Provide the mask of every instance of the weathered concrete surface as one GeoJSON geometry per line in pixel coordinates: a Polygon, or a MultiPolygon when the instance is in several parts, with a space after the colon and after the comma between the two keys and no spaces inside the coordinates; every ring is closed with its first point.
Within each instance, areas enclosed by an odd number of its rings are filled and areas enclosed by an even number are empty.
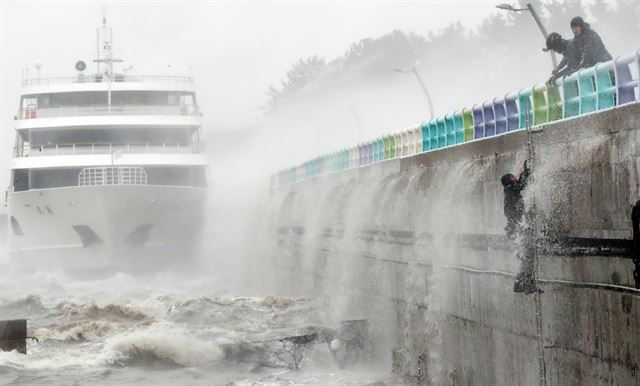
{"type": "Polygon", "coordinates": [[[301,296],[324,296],[333,319],[368,318],[378,335],[377,355],[389,358],[392,349],[401,349],[407,359],[400,367],[403,374],[428,384],[483,385],[532,385],[544,383],[548,385],[640,385],[640,292],[636,291],[629,251],[631,235],[631,206],[640,196],[640,105],[636,104],[524,131],[317,178],[272,191],[273,223],[278,242],[273,258],[280,289],[301,296]],[[518,271],[517,247],[504,237],[503,195],[499,180],[505,172],[519,172],[525,158],[533,164],[533,178],[524,196],[528,210],[535,207],[539,244],[540,312],[536,312],[535,296],[513,293],[514,274],[518,271]],[[426,364],[418,361],[420,353],[427,353],[426,364]]]}
{"type": "Polygon", "coordinates": [[[5,253],[5,247],[7,243],[8,237],[7,238],[8,232],[8,217],[4,214],[0,213],[0,254],[1,256],[4,251],[5,253]]]}

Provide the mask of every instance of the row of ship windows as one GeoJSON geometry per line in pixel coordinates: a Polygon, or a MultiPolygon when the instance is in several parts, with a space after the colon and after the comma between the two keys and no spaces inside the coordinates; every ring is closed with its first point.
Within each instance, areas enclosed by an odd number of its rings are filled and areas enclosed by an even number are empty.
{"type": "MultiPolygon", "coordinates": [[[[87,106],[106,105],[109,100],[107,91],[83,91],[81,92],[69,92],[26,95],[22,96],[22,108],[26,108],[30,106],[36,106],[39,108],[62,107],[67,106],[87,106]]],[[[167,106],[196,105],[195,96],[193,92],[146,91],[145,91],[111,91],[111,105],[134,105],[167,106]]]]}
{"type": "MultiPolygon", "coordinates": [[[[179,143],[184,145],[199,141],[200,135],[200,130],[193,128],[165,128],[161,127],[141,128],[136,128],[128,127],[113,129],[105,129],[89,127],[85,129],[24,130],[19,133],[18,141],[28,143],[32,146],[63,144],[122,143],[179,143]]],[[[20,146],[19,142],[16,146],[20,146]]]]}
{"type": "MultiPolygon", "coordinates": [[[[87,175],[87,171],[82,169],[93,169],[91,168],[58,168],[54,169],[15,169],[12,173],[12,179],[13,191],[17,192],[38,189],[79,186],[87,185],[84,181],[87,175]]],[[[207,187],[207,170],[206,166],[152,166],[142,168],[136,167],[144,172],[144,185],[169,186],[202,187],[207,187]]],[[[113,182],[108,184],[118,184],[113,182]]]]}

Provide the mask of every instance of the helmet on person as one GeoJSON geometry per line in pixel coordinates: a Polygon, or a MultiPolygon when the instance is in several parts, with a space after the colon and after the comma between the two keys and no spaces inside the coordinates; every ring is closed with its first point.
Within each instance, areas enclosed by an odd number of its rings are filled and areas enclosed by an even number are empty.
{"type": "Polygon", "coordinates": [[[504,187],[505,187],[512,184],[512,180],[514,176],[513,174],[509,173],[507,173],[501,177],[501,182],[503,186],[504,187]]]}
{"type": "Polygon", "coordinates": [[[555,32],[551,32],[548,36],[546,40],[546,46],[547,50],[551,50],[556,51],[558,52],[563,50],[564,49],[565,41],[561,36],[561,35],[555,32]]]}

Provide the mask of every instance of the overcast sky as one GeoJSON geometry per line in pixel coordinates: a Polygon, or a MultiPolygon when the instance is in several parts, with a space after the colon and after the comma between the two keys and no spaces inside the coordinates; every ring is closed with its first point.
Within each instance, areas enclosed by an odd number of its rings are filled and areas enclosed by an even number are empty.
{"type": "Polygon", "coordinates": [[[95,49],[95,31],[100,22],[102,9],[106,8],[108,23],[114,28],[114,47],[128,63],[134,66],[132,73],[142,74],[193,73],[207,128],[219,130],[231,129],[255,123],[259,118],[267,87],[278,82],[292,63],[303,57],[319,55],[330,59],[340,55],[354,42],[367,37],[377,37],[396,29],[423,34],[440,29],[457,20],[470,27],[478,25],[484,17],[495,11],[493,1],[317,1],[313,2],[293,1],[268,2],[244,1],[107,1],[22,1],[0,0],[1,110],[1,147],[2,189],[7,187],[6,172],[14,139],[13,118],[17,109],[22,75],[25,68],[29,68],[30,76],[35,76],[34,62],[38,59],[42,62],[41,77],[74,75],[73,65],[78,60],[92,61],[95,49]]]}
{"type": "Polygon", "coordinates": [[[279,81],[293,61],[315,54],[329,58],[339,56],[354,42],[362,38],[379,36],[395,29],[426,34],[430,30],[437,30],[458,19],[468,25],[475,25],[494,10],[494,2],[463,1],[383,2],[170,2],[133,1],[101,2],[33,2],[3,1],[2,30],[2,46],[3,82],[8,90],[15,91],[24,67],[31,67],[32,75],[34,59],[43,61],[42,76],[73,75],[73,64],[79,59],[90,61],[95,50],[95,29],[100,19],[102,7],[106,4],[108,20],[114,29],[115,47],[139,74],[163,72],[187,72],[192,68],[197,81],[204,110],[217,128],[237,125],[245,119],[255,118],[256,108],[263,103],[266,87],[279,81]]]}

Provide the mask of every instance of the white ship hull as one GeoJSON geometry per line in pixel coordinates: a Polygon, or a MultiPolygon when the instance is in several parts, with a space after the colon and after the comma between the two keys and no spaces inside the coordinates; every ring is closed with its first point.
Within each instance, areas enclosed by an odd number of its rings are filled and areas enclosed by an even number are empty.
{"type": "Polygon", "coordinates": [[[9,199],[10,262],[30,268],[75,271],[102,269],[106,268],[139,271],[156,270],[184,263],[200,245],[200,235],[204,220],[206,189],[189,187],[111,185],[56,188],[12,193],[9,199]]]}

